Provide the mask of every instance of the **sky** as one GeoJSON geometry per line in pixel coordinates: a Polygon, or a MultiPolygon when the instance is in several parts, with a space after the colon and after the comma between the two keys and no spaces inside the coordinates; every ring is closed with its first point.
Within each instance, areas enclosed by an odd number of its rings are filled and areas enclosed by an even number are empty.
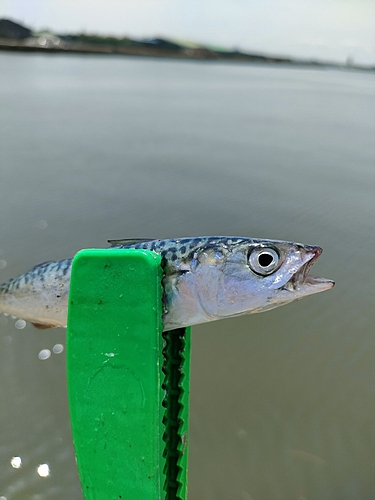
{"type": "Polygon", "coordinates": [[[250,52],[338,62],[346,62],[348,57],[358,64],[375,65],[375,0],[0,0],[0,17],[10,18],[34,29],[49,28],[59,33],[80,32],[106,34],[143,38],[159,36],[242,50],[250,52]]]}

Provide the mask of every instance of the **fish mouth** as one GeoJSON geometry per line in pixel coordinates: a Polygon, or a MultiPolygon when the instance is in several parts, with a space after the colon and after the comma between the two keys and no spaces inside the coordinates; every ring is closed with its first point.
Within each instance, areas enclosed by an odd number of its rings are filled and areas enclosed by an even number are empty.
{"type": "Polygon", "coordinates": [[[312,267],[323,251],[319,246],[308,246],[307,250],[311,257],[306,263],[301,266],[299,270],[295,273],[293,275],[283,288],[288,291],[305,295],[327,290],[333,287],[335,283],[334,281],[322,277],[318,277],[310,275],[309,272],[312,267]]]}

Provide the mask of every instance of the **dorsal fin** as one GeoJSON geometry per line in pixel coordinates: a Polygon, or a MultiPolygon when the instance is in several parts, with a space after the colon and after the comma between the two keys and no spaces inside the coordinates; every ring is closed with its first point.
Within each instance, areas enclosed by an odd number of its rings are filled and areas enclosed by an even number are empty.
{"type": "Polygon", "coordinates": [[[134,245],[139,243],[151,241],[154,241],[154,239],[139,238],[136,238],[132,239],[124,239],[108,240],[108,244],[109,243],[113,246],[121,245],[126,247],[134,245]]]}
{"type": "Polygon", "coordinates": [[[32,322],[33,326],[36,328],[41,330],[44,329],[54,328],[56,325],[41,324],[41,323],[32,322]]]}

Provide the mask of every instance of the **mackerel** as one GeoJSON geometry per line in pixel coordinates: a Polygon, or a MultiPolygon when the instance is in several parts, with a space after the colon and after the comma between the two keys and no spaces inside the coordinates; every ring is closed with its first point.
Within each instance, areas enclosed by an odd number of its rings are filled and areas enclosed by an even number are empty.
{"type": "MultiPolygon", "coordinates": [[[[322,251],[321,247],[283,241],[238,237],[204,237],[160,240],[109,240],[113,248],[128,248],[145,249],[161,254],[163,268],[164,306],[163,321],[165,330],[197,324],[240,315],[266,311],[333,287],[334,281],[312,276],[308,273],[322,251]]],[[[0,286],[0,311],[29,321],[39,328],[66,327],[72,258],[59,261],[45,262],[0,286]]]]}

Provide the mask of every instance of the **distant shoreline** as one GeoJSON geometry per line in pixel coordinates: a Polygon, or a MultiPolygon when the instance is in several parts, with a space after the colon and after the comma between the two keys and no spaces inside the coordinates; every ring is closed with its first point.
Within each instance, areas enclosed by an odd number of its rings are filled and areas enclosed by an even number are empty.
{"type": "Polygon", "coordinates": [[[56,46],[40,46],[31,39],[21,40],[0,38],[0,50],[34,52],[73,53],[114,54],[128,55],[147,56],[169,58],[194,59],[203,60],[228,60],[251,61],[258,61],[289,64],[294,62],[288,58],[280,58],[232,52],[219,52],[203,48],[186,48],[178,50],[169,50],[162,47],[154,46],[128,46],[104,44],[93,44],[78,42],[71,42],[56,46]]]}
{"type": "Polygon", "coordinates": [[[311,60],[301,60],[252,54],[248,54],[240,52],[221,52],[203,48],[184,48],[180,50],[170,50],[161,47],[143,46],[128,46],[104,44],[93,44],[78,42],[70,42],[55,46],[48,45],[44,46],[38,45],[33,38],[19,39],[0,38],[0,51],[32,53],[87,54],[103,55],[107,54],[116,55],[148,57],[175,59],[210,61],[261,63],[279,64],[283,66],[295,66],[321,68],[328,68],[345,69],[367,71],[375,71],[375,67],[356,65],[355,64],[349,65],[311,60]]]}

